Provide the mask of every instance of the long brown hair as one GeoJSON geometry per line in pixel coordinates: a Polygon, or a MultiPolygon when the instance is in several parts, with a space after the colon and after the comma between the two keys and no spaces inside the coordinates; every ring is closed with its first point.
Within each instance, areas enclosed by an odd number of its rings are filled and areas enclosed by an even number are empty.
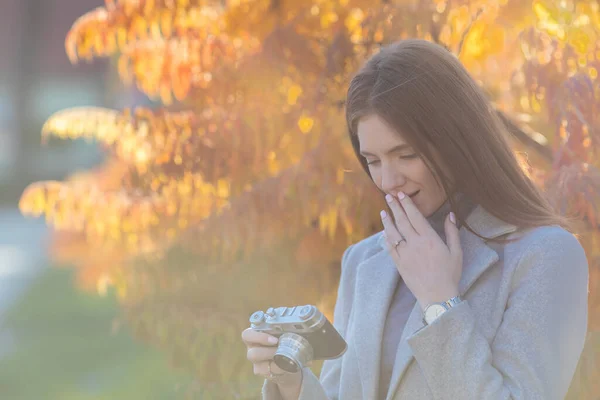
{"type": "MultiPolygon", "coordinates": [[[[356,155],[367,174],[371,177],[365,158],[360,155],[357,127],[359,120],[367,115],[376,114],[397,131],[420,155],[447,195],[452,209],[457,209],[452,192],[460,191],[497,218],[523,229],[547,225],[558,225],[573,232],[573,220],[559,214],[541,191],[524,172],[509,144],[507,129],[494,110],[488,98],[456,57],[440,45],[420,39],[407,39],[387,46],[371,57],[352,79],[347,93],[346,116],[350,138],[356,155]],[[452,182],[450,176],[459,177],[452,182]]],[[[490,240],[482,236],[461,220],[468,230],[485,240],[490,240]]],[[[506,239],[496,239],[502,243],[506,239]]]]}

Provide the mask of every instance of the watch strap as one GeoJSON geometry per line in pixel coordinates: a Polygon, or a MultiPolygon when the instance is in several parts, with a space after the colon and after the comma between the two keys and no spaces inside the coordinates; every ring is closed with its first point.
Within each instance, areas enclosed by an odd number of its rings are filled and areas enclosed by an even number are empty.
{"type": "Polygon", "coordinates": [[[449,299],[442,303],[441,303],[446,309],[447,310],[455,306],[461,302],[463,300],[459,297],[461,296],[456,296],[449,299]]]}

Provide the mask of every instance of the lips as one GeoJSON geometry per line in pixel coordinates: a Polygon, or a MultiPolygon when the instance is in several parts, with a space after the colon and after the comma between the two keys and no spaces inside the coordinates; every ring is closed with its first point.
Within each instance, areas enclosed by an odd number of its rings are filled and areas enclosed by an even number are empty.
{"type": "Polygon", "coordinates": [[[413,198],[415,196],[421,191],[419,190],[415,192],[414,193],[409,195],[409,197],[413,198]]]}

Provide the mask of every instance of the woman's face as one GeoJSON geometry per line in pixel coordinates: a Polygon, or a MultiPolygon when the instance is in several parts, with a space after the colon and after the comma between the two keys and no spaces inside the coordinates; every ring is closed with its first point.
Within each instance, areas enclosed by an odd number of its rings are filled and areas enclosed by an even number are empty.
{"type": "Polygon", "coordinates": [[[403,138],[389,126],[378,115],[370,115],[360,119],[358,124],[357,131],[361,154],[365,157],[373,180],[380,190],[395,197],[401,191],[410,196],[424,217],[429,217],[445,202],[446,198],[443,188],[437,184],[433,175],[424,162],[403,138]]]}

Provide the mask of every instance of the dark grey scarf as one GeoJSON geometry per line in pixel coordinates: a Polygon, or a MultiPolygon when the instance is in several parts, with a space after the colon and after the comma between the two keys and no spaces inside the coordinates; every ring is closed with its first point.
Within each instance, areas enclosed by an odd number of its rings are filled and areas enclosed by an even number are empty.
{"type": "MultiPolygon", "coordinates": [[[[428,221],[445,243],[446,241],[444,224],[447,216],[451,210],[450,202],[448,198],[431,216],[427,217],[428,221]]],[[[454,195],[458,208],[455,213],[465,219],[476,206],[467,196],[460,192],[456,192],[454,195]]],[[[457,218],[458,227],[460,228],[460,222],[457,218]]]]}

